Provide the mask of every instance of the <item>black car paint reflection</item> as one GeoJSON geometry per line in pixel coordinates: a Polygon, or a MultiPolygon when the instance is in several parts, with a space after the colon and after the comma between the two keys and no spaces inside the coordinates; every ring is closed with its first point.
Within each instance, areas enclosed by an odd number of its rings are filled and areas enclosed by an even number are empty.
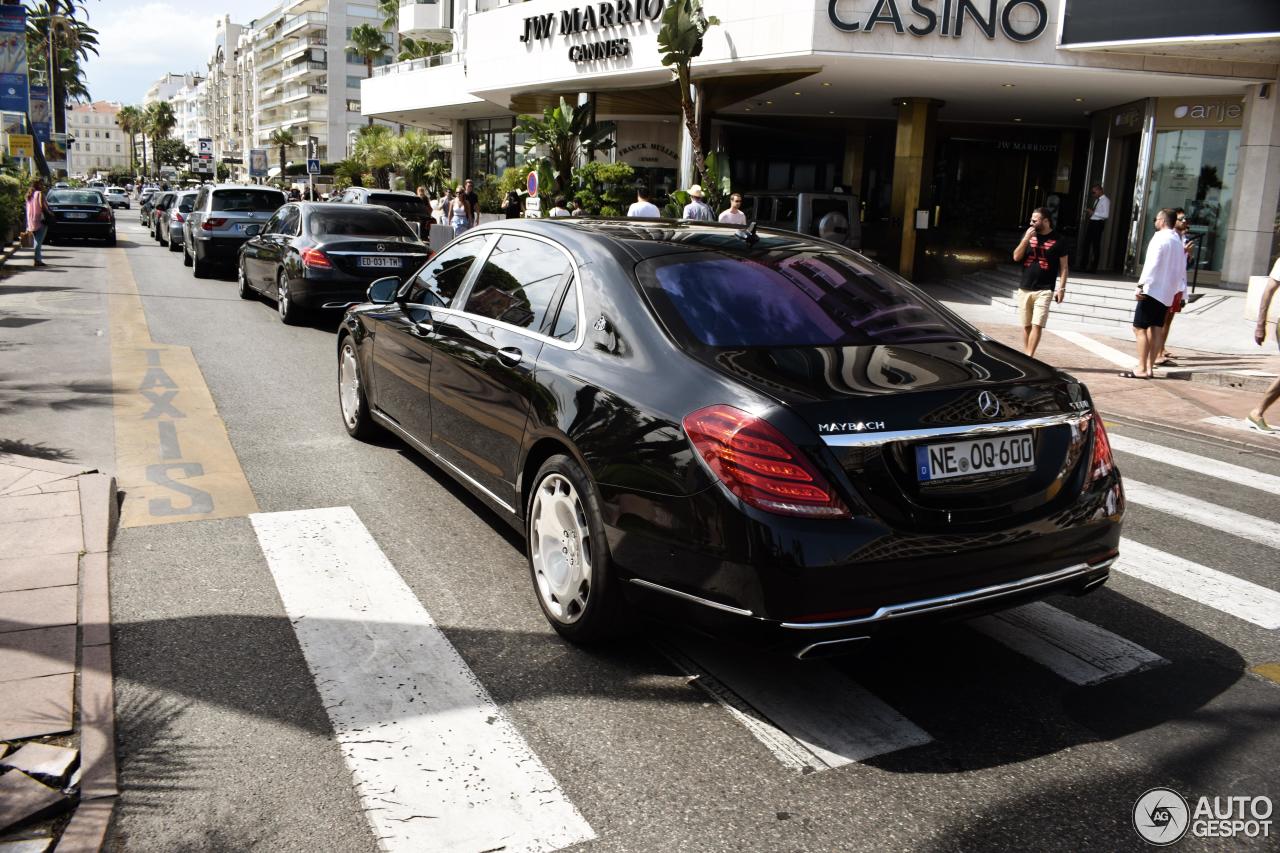
{"type": "MultiPolygon", "coordinates": [[[[592,498],[582,502],[586,530],[601,530],[599,596],[678,613],[716,631],[747,635],[812,655],[919,619],[977,614],[1060,591],[1087,592],[1105,581],[1118,544],[1124,497],[1103,429],[1084,386],[1065,374],[990,340],[904,281],[844,248],[781,231],[750,236],[719,225],[565,220],[508,222],[481,227],[454,241],[395,293],[346,313],[338,353],[351,352],[365,409],[343,409],[354,435],[371,424],[388,428],[425,453],[529,537],[533,497],[557,476],[535,481],[547,460],[562,457],[581,469],[592,498]],[[922,482],[913,463],[915,447],[957,436],[968,438],[1016,431],[1031,435],[1036,467],[922,482]],[[561,280],[514,265],[506,278],[494,271],[503,257],[534,257],[545,243],[572,259],[561,280]],[[735,424],[720,448],[702,432],[727,418],[735,424]],[[544,288],[535,301],[513,295],[525,285],[544,288]]],[[[538,592],[552,625],[574,640],[590,640],[605,632],[556,621],[538,592]]],[[[535,581],[540,547],[528,540],[535,581]]],[[[564,530],[571,564],[576,541],[564,530]]]]}

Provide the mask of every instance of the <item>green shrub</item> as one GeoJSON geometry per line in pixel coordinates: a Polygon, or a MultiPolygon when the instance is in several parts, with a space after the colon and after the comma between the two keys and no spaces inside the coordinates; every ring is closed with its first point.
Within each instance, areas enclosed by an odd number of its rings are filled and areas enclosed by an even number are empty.
{"type": "Polygon", "coordinates": [[[7,245],[22,227],[24,214],[23,208],[28,182],[8,174],[0,174],[0,241],[7,245]]]}
{"type": "Polygon", "coordinates": [[[574,170],[572,174],[573,193],[588,214],[606,216],[621,216],[635,196],[635,171],[628,163],[593,161],[574,170]]]}

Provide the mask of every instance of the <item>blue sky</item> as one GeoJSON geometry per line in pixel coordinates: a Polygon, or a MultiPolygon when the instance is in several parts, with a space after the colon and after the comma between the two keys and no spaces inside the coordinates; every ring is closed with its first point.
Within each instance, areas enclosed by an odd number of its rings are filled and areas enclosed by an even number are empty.
{"type": "Polygon", "coordinates": [[[89,90],[94,99],[139,104],[150,84],[167,72],[205,71],[213,43],[215,22],[225,14],[230,14],[233,22],[243,24],[271,9],[276,4],[271,0],[195,0],[88,0],[87,7],[89,24],[100,31],[100,54],[85,65],[89,90]]]}

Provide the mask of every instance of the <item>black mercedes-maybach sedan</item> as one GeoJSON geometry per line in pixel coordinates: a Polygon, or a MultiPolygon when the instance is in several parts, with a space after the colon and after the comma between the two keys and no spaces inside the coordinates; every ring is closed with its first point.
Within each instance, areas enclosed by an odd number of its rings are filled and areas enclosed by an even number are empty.
{"type": "Polygon", "coordinates": [[[590,642],[615,632],[630,604],[671,612],[717,634],[745,637],[807,657],[847,651],[871,636],[928,619],[969,617],[1059,592],[1083,593],[1104,584],[1117,552],[1125,500],[1104,427],[1083,383],[990,339],[901,278],[846,248],[798,234],[700,223],[565,219],[508,221],[468,231],[412,275],[375,281],[366,302],[347,311],[337,341],[340,405],[347,431],[358,438],[384,427],[426,455],[524,534],[536,598],[554,628],[573,641],[590,642]]]}

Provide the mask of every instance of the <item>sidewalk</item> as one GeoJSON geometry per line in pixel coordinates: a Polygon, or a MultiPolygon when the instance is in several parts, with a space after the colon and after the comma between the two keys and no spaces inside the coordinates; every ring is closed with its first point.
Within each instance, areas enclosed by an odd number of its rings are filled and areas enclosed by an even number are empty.
{"type": "Polygon", "coordinates": [[[117,795],[108,585],[108,548],[117,510],[114,478],[78,466],[0,453],[0,849],[19,851],[98,851],[102,845],[117,795]]]}

